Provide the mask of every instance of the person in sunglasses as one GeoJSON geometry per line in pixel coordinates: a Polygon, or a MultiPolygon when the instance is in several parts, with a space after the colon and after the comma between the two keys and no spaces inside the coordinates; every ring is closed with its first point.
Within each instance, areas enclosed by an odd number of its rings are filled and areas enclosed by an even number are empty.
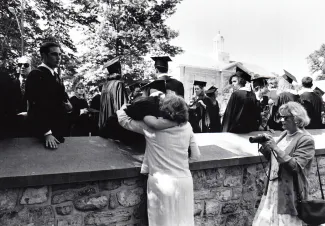
{"type": "Polygon", "coordinates": [[[262,225],[267,226],[275,225],[298,226],[304,223],[297,217],[298,213],[296,205],[297,199],[294,183],[294,175],[298,175],[298,182],[303,189],[301,194],[303,200],[308,198],[309,190],[307,177],[311,169],[312,163],[315,153],[315,145],[313,137],[304,128],[311,122],[306,111],[302,105],[296,102],[291,101],[279,107],[279,117],[284,131],[276,141],[268,134],[263,134],[267,141],[262,143],[262,148],[259,150],[270,163],[270,167],[268,172],[265,191],[256,214],[252,226],[258,226],[262,225]]]}
{"type": "Polygon", "coordinates": [[[21,94],[22,98],[21,98],[22,100],[19,111],[22,112],[19,114],[23,115],[27,115],[27,100],[24,97],[25,92],[25,88],[26,80],[28,75],[31,71],[31,60],[30,58],[26,56],[23,56],[18,59],[17,70],[17,79],[19,79],[21,94]],[[26,114],[24,114],[25,112],[26,114]]]}

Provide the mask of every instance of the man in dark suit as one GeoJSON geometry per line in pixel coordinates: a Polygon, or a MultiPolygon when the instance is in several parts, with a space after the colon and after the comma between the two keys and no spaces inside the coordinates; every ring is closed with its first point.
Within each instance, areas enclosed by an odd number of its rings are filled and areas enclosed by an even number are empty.
{"type": "Polygon", "coordinates": [[[35,135],[42,138],[47,148],[54,149],[58,147],[58,144],[64,142],[64,136],[68,135],[67,113],[71,111],[72,107],[68,99],[68,95],[66,94],[64,85],[59,75],[55,72],[55,68],[58,68],[61,60],[61,52],[59,43],[47,42],[40,47],[40,52],[42,60],[42,64],[37,68],[31,71],[27,79],[25,94],[29,105],[28,116],[35,135]]]}
{"type": "Polygon", "coordinates": [[[150,57],[155,61],[155,65],[157,76],[157,80],[164,80],[166,85],[166,90],[167,94],[171,92],[176,94],[177,95],[184,97],[184,88],[183,83],[175,79],[171,78],[168,74],[168,62],[171,61],[170,57],[168,56],[162,56],[160,57],[150,57]]]}

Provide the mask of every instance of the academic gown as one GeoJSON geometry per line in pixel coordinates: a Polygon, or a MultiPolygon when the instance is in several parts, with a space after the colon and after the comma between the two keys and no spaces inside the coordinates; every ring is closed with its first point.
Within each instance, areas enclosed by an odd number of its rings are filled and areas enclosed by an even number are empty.
{"type": "Polygon", "coordinates": [[[258,130],[259,121],[260,117],[260,113],[259,109],[257,105],[256,95],[252,92],[244,90],[238,90],[233,92],[229,100],[224,116],[222,124],[222,132],[243,133],[247,133],[258,130]]]}
{"type": "Polygon", "coordinates": [[[88,135],[91,130],[90,125],[91,127],[89,115],[87,114],[80,114],[81,109],[86,109],[88,108],[88,104],[86,100],[84,99],[74,96],[70,98],[71,105],[72,103],[73,108],[72,112],[70,114],[71,136],[88,136],[88,135]]]}
{"type": "Polygon", "coordinates": [[[44,138],[44,134],[51,130],[53,135],[61,142],[65,141],[63,137],[69,135],[69,127],[67,111],[65,108],[64,104],[68,99],[68,95],[66,94],[64,85],[58,74],[53,74],[46,68],[41,66],[36,69],[32,70],[27,78],[25,94],[29,104],[28,117],[30,120],[33,131],[35,135],[44,138]]]}
{"type": "Polygon", "coordinates": [[[278,95],[277,99],[273,105],[271,115],[268,122],[269,127],[274,130],[278,130],[283,131],[282,124],[282,123],[278,121],[278,111],[281,105],[282,105],[291,101],[301,103],[301,101],[299,95],[291,93],[292,92],[283,92],[278,95]]]}
{"type": "Polygon", "coordinates": [[[321,111],[322,113],[322,99],[316,93],[312,92],[305,92],[301,94],[300,97],[302,104],[306,110],[308,115],[310,119],[310,121],[309,125],[304,128],[309,129],[318,129],[322,128],[321,111]]]}
{"type": "Polygon", "coordinates": [[[220,111],[218,102],[216,100],[216,104],[213,104],[211,101],[211,105],[207,108],[208,114],[209,112],[210,121],[209,132],[221,132],[221,126],[220,115],[219,113],[220,111]]]}
{"type": "MultiPolygon", "coordinates": [[[[189,121],[193,129],[194,134],[195,133],[217,132],[219,132],[214,130],[218,130],[218,121],[217,117],[218,117],[215,112],[218,111],[218,116],[219,114],[219,109],[218,105],[216,110],[216,106],[213,106],[213,104],[210,98],[206,96],[198,98],[190,107],[189,110],[189,121]],[[197,101],[202,100],[206,108],[205,108],[197,101]]],[[[220,121],[220,116],[219,118],[219,123],[220,121]]],[[[220,130],[220,125],[219,128],[220,130]]]]}

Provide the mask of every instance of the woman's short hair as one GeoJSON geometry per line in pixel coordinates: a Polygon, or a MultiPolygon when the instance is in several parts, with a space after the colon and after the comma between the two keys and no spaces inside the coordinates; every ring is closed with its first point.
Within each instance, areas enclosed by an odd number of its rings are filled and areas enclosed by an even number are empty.
{"type": "Polygon", "coordinates": [[[181,97],[174,94],[167,94],[165,98],[161,100],[160,107],[160,109],[163,115],[163,118],[168,119],[172,121],[174,121],[180,124],[180,123],[184,123],[188,121],[189,117],[188,111],[188,107],[184,99],[181,97]]]}
{"type": "Polygon", "coordinates": [[[304,107],[300,104],[299,103],[290,101],[290,102],[287,103],[282,105],[279,109],[279,113],[285,115],[290,115],[294,116],[294,118],[299,128],[302,128],[306,126],[310,123],[310,119],[304,107]]]}
{"type": "Polygon", "coordinates": [[[230,86],[232,83],[232,79],[233,77],[237,77],[239,86],[242,87],[244,87],[246,84],[246,80],[241,76],[237,74],[232,74],[234,75],[230,76],[229,81],[230,86]]]}

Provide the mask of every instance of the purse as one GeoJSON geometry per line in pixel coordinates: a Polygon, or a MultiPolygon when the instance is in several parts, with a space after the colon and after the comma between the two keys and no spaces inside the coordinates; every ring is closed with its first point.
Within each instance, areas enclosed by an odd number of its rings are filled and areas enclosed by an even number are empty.
{"type": "Polygon", "coordinates": [[[303,221],[308,224],[315,225],[317,225],[325,223],[325,203],[323,190],[320,176],[318,164],[317,157],[315,157],[316,159],[318,176],[322,199],[308,200],[303,200],[301,196],[302,192],[298,180],[298,173],[294,174],[294,185],[296,189],[297,197],[297,205],[298,217],[303,221]]]}

